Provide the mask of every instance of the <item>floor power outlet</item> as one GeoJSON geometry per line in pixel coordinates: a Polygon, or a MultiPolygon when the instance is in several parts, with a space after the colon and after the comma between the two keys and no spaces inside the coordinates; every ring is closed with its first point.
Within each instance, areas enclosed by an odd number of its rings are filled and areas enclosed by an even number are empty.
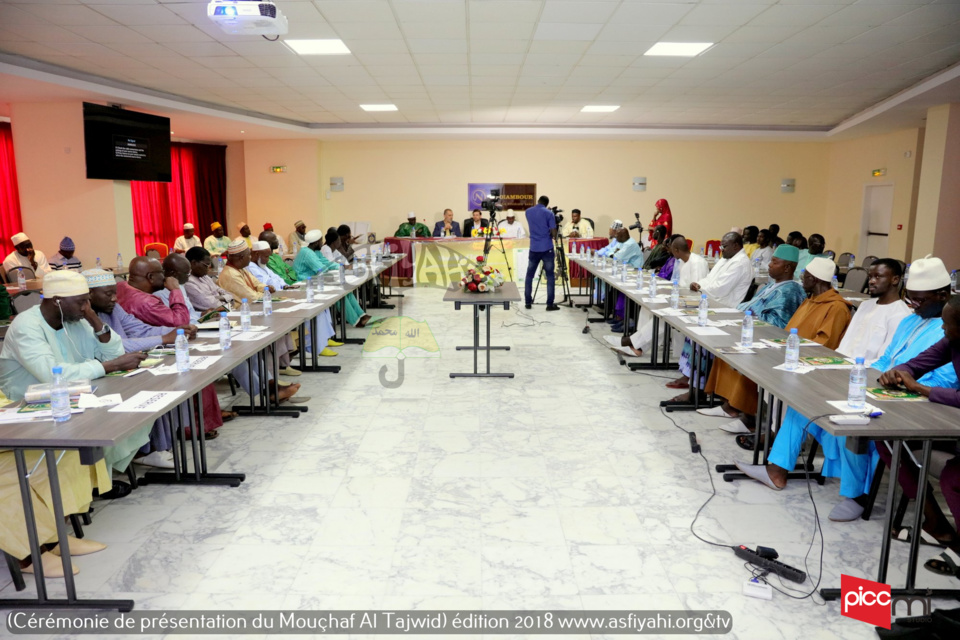
{"type": "Polygon", "coordinates": [[[762,583],[755,579],[751,579],[743,582],[743,594],[749,597],[761,599],[772,600],[773,594],[772,588],[770,585],[762,583]]]}

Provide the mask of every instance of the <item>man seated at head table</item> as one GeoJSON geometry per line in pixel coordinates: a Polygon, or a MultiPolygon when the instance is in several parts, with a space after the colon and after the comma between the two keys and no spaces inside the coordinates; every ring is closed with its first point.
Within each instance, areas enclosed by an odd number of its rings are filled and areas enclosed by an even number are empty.
{"type": "Polygon", "coordinates": [[[578,238],[589,239],[594,237],[594,231],[592,225],[588,220],[582,218],[581,210],[574,208],[571,212],[571,219],[562,227],[562,235],[566,238],[578,238]]]}
{"type": "Polygon", "coordinates": [[[463,237],[475,237],[482,234],[482,229],[488,227],[489,221],[482,217],[482,213],[480,209],[474,209],[471,213],[471,218],[466,221],[463,230],[463,237]]]}
{"type": "MultiPolygon", "coordinates": [[[[302,247],[295,260],[294,267],[300,280],[306,280],[311,277],[319,275],[329,271],[338,269],[338,265],[324,257],[321,251],[323,240],[323,233],[316,228],[307,232],[305,240],[308,244],[302,247]]],[[[364,313],[352,291],[343,298],[345,318],[348,323],[355,327],[362,328],[373,322],[380,321],[372,319],[370,315],[364,313]]]]}
{"type": "MultiPolygon", "coordinates": [[[[254,302],[262,300],[264,291],[268,290],[272,293],[276,293],[277,288],[272,285],[265,285],[260,282],[247,267],[250,265],[252,252],[243,239],[237,239],[229,246],[227,254],[227,262],[218,279],[218,285],[233,295],[234,299],[241,302],[245,298],[252,307],[254,302]]],[[[291,337],[287,335],[275,344],[281,375],[298,376],[302,373],[290,365],[290,355],[295,349],[291,337]]]]}
{"type": "Polygon", "coordinates": [[[416,220],[416,213],[412,211],[407,214],[407,222],[401,224],[393,236],[398,237],[419,237],[423,238],[432,237],[429,228],[424,224],[416,220]]]}
{"type": "MultiPolygon", "coordinates": [[[[177,327],[190,324],[190,315],[183,292],[177,278],[165,275],[163,268],[158,260],[138,255],[130,262],[128,280],[117,282],[117,300],[126,312],[134,316],[144,324],[154,327],[177,327]],[[169,292],[166,302],[152,294],[166,288],[169,292]]],[[[210,385],[203,390],[205,429],[211,432],[222,425],[225,420],[232,420],[238,414],[228,411],[222,411],[214,387],[210,385]]]]}
{"type": "MultiPolygon", "coordinates": [[[[710,307],[734,308],[742,302],[754,278],[752,267],[743,249],[742,236],[735,232],[729,232],[721,238],[721,259],[717,261],[704,279],[690,283],[688,289],[696,293],[706,293],[710,307]]],[[[681,377],[665,385],[669,388],[684,389],[688,387],[692,374],[693,344],[689,339],[685,339],[679,362],[681,377]]],[[[689,391],[672,399],[668,402],[683,403],[690,401],[689,391]]],[[[706,372],[704,367],[699,378],[700,387],[705,384],[706,372]]],[[[702,368],[706,358],[701,360],[702,368]]]]}
{"type": "Polygon", "coordinates": [[[53,255],[49,260],[49,265],[52,270],[82,270],[82,264],[80,260],[75,257],[75,245],[73,240],[68,237],[64,237],[61,241],[59,247],[59,252],[53,255]]]}
{"type": "MultiPolygon", "coordinates": [[[[788,333],[796,327],[799,337],[817,342],[831,349],[837,349],[851,319],[850,306],[831,285],[834,267],[832,261],[825,258],[817,258],[809,264],[802,281],[803,288],[809,297],[801,303],[785,328],[788,333]]],[[[737,418],[719,427],[728,433],[746,434],[751,432],[755,419],[755,412],[758,405],[758,388],[755,382],[737,372],[722,360],[715,359],[706,386],[707,393],[714,392],[727,400],[721,406],[698,410],[699,414],[716,417],[737,418]]]]}
{"type": "Polygon", "coordinates": [[[512,209],[508,209],[505,213],[505,221],[499,224],[499,233],[502,238],[514,238],[519,239],[526,238],[527,234],[526,230],[522,224],[516,220],[516,212],[512,209]]]}
{"type": "MultiPolygon", "coordinates": [[[[957,381],[960,374],[960,296],[954,294],[942,310],[943,338],[913,358],[886,371],[879,379],[880,384],[888,388],[903,390],[926,397],[932,402],[960,410],[960,385],[957,381]],[[926,380],[932,372],[942,371],[944,367],[952,367],[952,386],[926,380]]],[[[939,559],[928,560],[923,566],[936,574],[960,577],[960,537],[941,510],[929,483],[925,487],[924,515],[921,534],[926,541],[946,547],[939,559]]],[[[940,475],[940,488],[955,523],[960,523],[960,456],[956,455],[960,441],[934,441],[934,449],[954,454],[946,463],[940,475]]],[[[907,498],[916,499],[919,482],[919,471],[916,465],[904,459],[908,454],[901,452],[898,480],[907,498]]],[[[878,448],[881,457],[889,469],[892,460],[891,451],[882,443],[878,448]]],[[[908,441],[902,444],[914,452],[923,448],[920,442],[908,441]]],[[[910,539],[909,528],[902,528],[893,535],[899,539],[910,539]]],[[[912,266],[909,281],[912,285],[914,273],[912,266]]]]}
{"type": "Polygon", "coordinates": [[[14,246],[14,250],[4,260],[2,264],[4,272],[8,274],[12,270],[18,267],[29,268],[34,272],[36,279],[43,279],[46,273],[52,270],[43,251],[34,249],[32,242],[25,233],[21,232],[11,237],[11,242],[14,246]]]}
{"type": "MultiPolygon", "coordinates": [[[[676,235],[673,240],[668,246],[674,257],[673,270],[677,273],[680,290],[686,290],[692,282],[699,281],[708,275],[709,268],[705,259],[701,256],[691,253],[686,239],[681,235],[676,235]]],[[[649,348],[652,342],[653,332],[653,314],[644,307],[640,313],[640,317],[637,323],[638,330],[628,337],[614,336],[607,336],[606,340],[613,349],[630,356],[642,356],[645,349],[649,348]]]]}
{"type": "MultiPolygon", "coordinates": [[[[260,387],[259,366],[259,354],[253,357],[254,362],[252,367],[248,367],[246,361],[235,368],[231,372],[239,384],[249,395],[253,395],[260,387]]],[[[186,257],[178,254],[170,254],[163,260],[164,276],[169,277],[174,277],[184,286],[191,274],[192,265],[186,257]]],[[[281,385],[280,401],[285,400],[294,396],[301,385],[281,385]]],[[[198,323],[201,315],[193,306],[188,295],[185,300],[192,323],[198,323]]],[[[168,304],[170,291],[162,288],[153,294],[168,304]]],[[[273,382],[272,370],[268,367],[267,374],[271,393],[276,393],[276,386],[273,382]]],[[[305,401],[310,398],[300,398],[299,401],[305,401]]]]}
{"type": "Polygon", "coordinates": [[[206,238],[204,242],[203,247],[211,256],[218,257],[225,253],[231,241],[230,238],[225,235],[223,227],[218,221],[211,224],[211,235],[206,238]]]}
{"type": "Polygon", "coordinates": [[[176,239],[173,248],[174,252],[182,254],[191,248],[202,246],[202,244],[199,237],[195,235],[195,228],[193,224],[188,222],[183,225],[183,234],[176,239]]]}
{"type": "Polygon", "coordinates": [[[454,220],[454,214],[452,209],[445,209],[443,213],[443,219],[435,223],[433,234],[434,237],[461,237],[462,234],[459,222],[454,220]]]}
{"type": "MultiPolygon", "coordinates": [[[[820,444],[824,460],[821,472],[825,477],[840,477],[840,494],[844,499],[834,507],[829,516],[830,520],[842,522],[853,521],[861,516],[877,462],[876,446],[871,441],[867,453],[857,454],[846,448],[846,438],[832,436],[792,408],[788,408],[772,448],[767,467],[737,463],[746,474],[777,490],[786,486],[788,470],[794,467],[807,433],[815,437],[820,444]]],[[[930,342],[909,343],[904,341],[915,321],[906,322],[911,314],[910,309],[899,297],[901,269],[897,260],[886,259],[876,261],[870,268],[869,288],[872,298],[862,302],[836,351],[852,358],[862,357],[868,366],[882,370],[903,362],[920,353],[930,342]],[[895,342],[898,347],[890,349],[895,342]]],[[[946,271],[932,260],[921,260],[916,284],[920,289],[936,285],[935,279],[942,278],[946,271]]],[[[925,308],[915,307],[915,313],[926,315],[932,312],[929,303],[925,308]]],[[[922,297],[922,293],[914,291],[915,296],[922,297]]]]}
{"type": "MultiPolygon", "coordinates": [[[[135,369],[147,356],[141,352],[125,353],[121,338],[104,323],[90,305],[90,291],[85,277],[76,271],[60,271],[49,274],[44,283],[44,299],[39,305],[29,308],[16,316],[7,331],[0,354],[0,389],[9,400],[22,401],[28,385],[53,382],[52,367],[60,366],[64,380],[97,379],[111,372],[135,369]]],[[[129,493],[129,485],[117,483],[116,491],[112,490],[102,496],[108,498],[121,497],[129,493]]],[[[109,459],[112,455],[111,448],[105,448],[105,456],[109,459]]]]}
{"type": "MultiPolygon", "coordinates": [[[[190,324],[179,327],[155,327],[147,325],[128,313],[117,303],[116,280],[112,273],[98,268],[82,272],[90,289],[90,305],[99,318],[121,339],[125,352],[146,352],[166,344],[174,344],[177,329],[183,328],[189,339],[195,339],[196,327],[190,324]]],[[[148,425],[116,446],[105,450],[105,461],[109,469],[123,473],[132,461],[143,465],[164,468],[174,468],[169,452],[173,445],[170,435],[171,421],[165,416],[152,425],[148,425]]],[[[169,254],[182,258],[179,254],[169,254]]]]}

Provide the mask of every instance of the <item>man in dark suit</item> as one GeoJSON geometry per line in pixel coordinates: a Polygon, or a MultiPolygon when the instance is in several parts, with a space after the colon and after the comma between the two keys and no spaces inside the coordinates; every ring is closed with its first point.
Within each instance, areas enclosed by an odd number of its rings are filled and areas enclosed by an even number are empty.
{"type": "Polygon", "coordinates": [[[487,219],[483,219],[482,216],[481,210],[477,209],[472,211],[472,218],[465,221],[465,225],[463,229],[463,237],[470,237],[474,235],[472,231],[477,230],[477,235],[481,235],[479,229],[487,227],[489,223],[487,219]]]}
{"type": "Polygon", "coordinates": [[[452,209],[445,209],[443,213],[443,220],[436,222],[433,232],[433,237],[462,237],[462,235],[459,223],[453,220],[454,215],[452,209]]]}

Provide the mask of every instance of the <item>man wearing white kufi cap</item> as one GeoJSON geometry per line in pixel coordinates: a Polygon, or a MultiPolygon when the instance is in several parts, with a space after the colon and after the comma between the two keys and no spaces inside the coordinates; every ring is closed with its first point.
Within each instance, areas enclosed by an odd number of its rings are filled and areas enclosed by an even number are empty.
{"type": "Polygon", "coordinates": [[[42,251],[34,249],[32,243],[27,234],[20,232],[11,237],[11,242],[15,248],[4,260],[2,264],[5,273],[12,269],[22,267],[33,270],[37,279],[41,279],[52,270],[45,255],[42,251]]]}
{"type": "Polygon", "coordinates": [[[196,246],[203,246],[199,237],[195,235],[195,228],[193,224],[188,222],[183,225],[183,234],[176,239],[174,246],[174,252],[179,253],[186,253],[187,250],[196,246]]]}
{"type": "Polygon", "coordinates": [[[610,225],[608,233],[608,245],[597,250],[596,255],[605,256],[611,255],[619,245],[619,243],[616,236],[620,229],[624,228],[623,222],[616,218],[610,225]]]}

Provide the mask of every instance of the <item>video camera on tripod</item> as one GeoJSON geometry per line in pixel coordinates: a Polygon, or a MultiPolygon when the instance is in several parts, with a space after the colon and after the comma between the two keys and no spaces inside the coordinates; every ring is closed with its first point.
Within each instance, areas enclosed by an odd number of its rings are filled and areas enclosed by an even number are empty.
{"type": "Polygon", "coordinates": [[[555,217],[555,222],[558,228],[560,227],[563,221],[564,217],[562,214],[563,210],[556,206],[548,208],[553,212],[555,217]]]}
{"type": "Polygon", "coordinates": [[[638,229],[643,230],[644,226],[640,221],[640,213],[635,213],[636,222],[628,227],[629,231],[630,230],[638,229]]]}
{"type": "Polygon", "coordinates": [[[491,189],[489,195],[480,203],[481,209],[489,213],[491,221],[495,220],[497,211],[502,211],[501,197],[501,193],[500,189],[491,189]]]}

